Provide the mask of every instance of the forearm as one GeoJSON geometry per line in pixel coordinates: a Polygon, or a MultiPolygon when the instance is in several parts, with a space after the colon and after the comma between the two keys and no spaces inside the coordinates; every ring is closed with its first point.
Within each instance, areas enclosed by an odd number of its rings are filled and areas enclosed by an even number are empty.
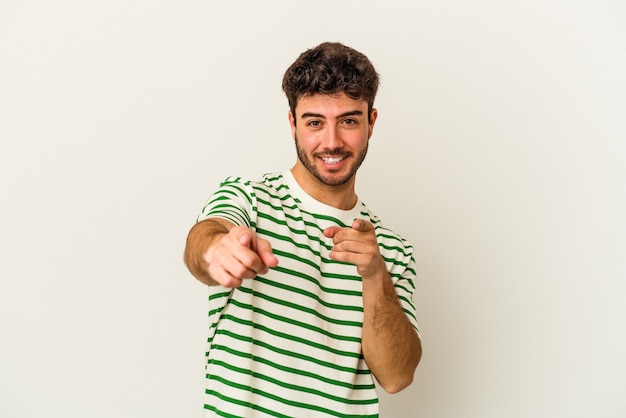
{"type": "Polygon", "coordinates": [[[184,254],[184,261],[187,267],[193,276],[203,283],[210,286],[219,284],[211,278],[208,272],[208,264],[206,259],[207,253],[212,245],[216,242],[216,239],[228,233],[232,225],[227,221],[220,219],[206,219],[195,224],[190,230],[187,239],[184,254]]]}
{"type": "Polygon", "coordinates": [[[362,339],[363,354],[370,369],[381,386],[389,393],[396,393],[411,384],[415,370],[421,358],[421,342],[415,330],[403,310],[397,296],[389,274],[385,271],[381,277],[363,279],[364,319],[362,339]]]}

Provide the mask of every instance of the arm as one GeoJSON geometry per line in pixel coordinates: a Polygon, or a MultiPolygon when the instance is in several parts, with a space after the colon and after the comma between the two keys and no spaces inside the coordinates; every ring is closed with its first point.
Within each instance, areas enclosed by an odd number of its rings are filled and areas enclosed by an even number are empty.
{"type": "Polygon", "coordinates": [[[414,372],[421,358],[421,341],[403,310],[397,296],[391,279],[379,250],[373,226],[368,221],[356,220],[351,229],[332,227],[324,231],[325,236],[333,238],[334,246],[330,258],[355,264],[363,280],[364,321],[363,325],[362,342],[363,354],[367,363],[380,385],[389,393],[397,393],[412,383],[414,372]]]}
{"type": "Polygon", "coordinates": [[[273,267],[278,264],[278,260],[273,254],[269,242],[257,237],[256,233],[249,228],[238,226],[224,219],[218,218],[210,218],[194,224],[188,235],[184,255],[185,263],[192,275],[206,285],[221,285],[225,287],[237,287],[241,284],[243,279],[249,279],[265,273],[269,267],[273,267]]]}
{"type": "Polygon", "coordinates": [[[396,393],[408,386],[412,383],[415,370],[420,360],[422,351],[420,339],[403,310],[398,299],[392,281],[386,269],[382,274],[363,279],[364,321],[362,343],[364,357],[381,386],[389,393],[396,393]]]}

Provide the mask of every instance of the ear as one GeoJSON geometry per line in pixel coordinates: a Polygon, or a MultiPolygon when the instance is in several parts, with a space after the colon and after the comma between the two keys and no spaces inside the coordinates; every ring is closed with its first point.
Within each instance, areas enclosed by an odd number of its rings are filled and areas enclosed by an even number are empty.
{"type": "Polygon", "coordinates": [[[290,109],[288,113],[288,118],[290,125],[292,133],[292,137],[295,141],[296,131],[296,125],[294,116],[291,111],[290,109]]]}
{"type": "Polygon", "coordinates": [[[377,109],[375,108],[373,108],[370,114],[369,121],[369,126],[368,139],[372,136],[374,127],[378,114],[377,109]]]}

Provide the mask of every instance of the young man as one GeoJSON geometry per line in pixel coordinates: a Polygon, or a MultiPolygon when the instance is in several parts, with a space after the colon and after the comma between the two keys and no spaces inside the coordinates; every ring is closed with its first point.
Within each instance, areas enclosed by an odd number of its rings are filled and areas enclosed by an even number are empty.
{"type": "Polygon", "coordinates": [[[301,54],[284,74],[283,87],[291,107],[288,115],[298,157],[290,172],[267,174],[257,182],[228,177],[203,208],[197,224],[190,229],[184,259],[192,274],[209,287],[209,333],[206,372],[207,383],[205,405],[208,416],[279,417],[334,416],[378,416],[378,401],[374,381],[391,394],[409,386],[422,353],[412,296],[414,272],[413,248],[401,237],[383,226],[357,197],[354,177],[364,159],[378,114],[373,105],[379,82],[377,73],[365,55],[338,43],[324,43],[301,54]]]}

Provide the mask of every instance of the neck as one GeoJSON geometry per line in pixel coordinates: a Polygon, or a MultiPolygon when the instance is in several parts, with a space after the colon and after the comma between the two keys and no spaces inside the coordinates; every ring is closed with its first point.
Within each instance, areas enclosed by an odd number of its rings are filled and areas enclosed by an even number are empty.
{"type": "Polygon", "coordinates": [[[351,210],[356,204],[358,199],[355,190],[355,178],[354,176],[347,182],[341,185],[335,186],[325,184],[309,173],[307,169],[297,163],[291,170],[292,175],[302,189],[314,199],[325,204],[343,210],[351,210]]]}

